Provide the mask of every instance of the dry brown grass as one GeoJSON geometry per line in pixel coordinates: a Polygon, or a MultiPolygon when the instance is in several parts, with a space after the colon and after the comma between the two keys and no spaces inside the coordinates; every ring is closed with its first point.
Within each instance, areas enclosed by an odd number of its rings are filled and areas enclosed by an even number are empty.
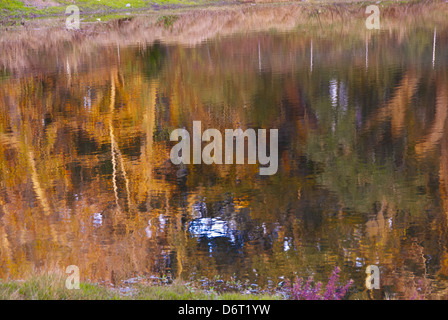
{"type": "MultiPolygon", "coordinates": [[[[96,46],[134,45],[140,43],[150,44],[156,41],[193,46],[213,37],[230,35],[240,33],[271,30],[285,31],[300,27],[317,28],[323,31],[336,28],[342,33],[355,32],[364,37],[367,30],[363,27],[366,16],[365,9],[369,2],[346,4],[336,3],[324,4],[294,3],[256,4],[250,3],[236,6],[200,8],[174,11],[161,11],[157,13],[141,14],[129,19],[119,19],[108,22],[82,22],[80,31],[70,31],[65,29],[65,19],[59,19],[32,21],[24,27],[16,27],[0,33],[0,67],[17,70],[27,67],[32,67],[36,52],[52,52],[52,56],[58,56],[58,51],[67,51],[62,45],[68,43],[79,52],[85,52],[96,46]],[[159,22],[158,18],[174,14],[179,17],[168,27],[159,22]]],[[[403,29],[408,25],[418,23],[424,25],[426,20],[431,21],[431,26],[447,22],[448,6],[444,1],[408,4],[381,5],[381,30],[403,29]]]]}

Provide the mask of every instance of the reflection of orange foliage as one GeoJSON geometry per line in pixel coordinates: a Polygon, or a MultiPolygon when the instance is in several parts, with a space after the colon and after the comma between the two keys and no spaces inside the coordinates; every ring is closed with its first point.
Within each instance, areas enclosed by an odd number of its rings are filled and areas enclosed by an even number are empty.
{"type": "MultiPolygon", "coordinates": [[[[330,263],[364,260],[403,267],[403,251],[416,253],[405,257],[422,269],[422,248],[408,248],[401,243],[406,227],[390,226],[398,214],[394,203],[382,200],[380,209],[367,222],[338,208],[329,208],[330,214],[337,211],[337,217],[316,214],[314,241],[325,253],[316,254],[303,239],[309,230],[302,220],[303,215],[310,214],[298,204],[311,203],[320,210],[336,197],[315,182],[313,174],[321,167],[306,168],[306,178],[296,172],[304,143],[320,122],[302,103],[311,95],[302,77],[293,75],[297,67],[295,59],[274,59],[279,53],[296,51],[298,56],[306,54],[310,39],[301,35],[275,38],[264,35],[249,35],[231,40],[223,38],[216,43],[207,43],[194,50],[175,45],[162,48],[168,52],[170,61],[164,70],[146,70],[149,49],[121,50],[119,59],[115,46],[98,49],[100,59],[74,54],[57,66],[55,74],[38,69],[34,75],[20,74],[18,78],[4,79],[0,88],[0,100],[4,102],[0,108],[0,276],[22,277],[33,268],[64,268],[72,263],[78,265],[84,277],[115,283],[126,277],[151,273],[165,272],[168,263],[177,272],[176,276],[189,275],[197,269],[211,277],[221,271],[219,263],[197,248],[199,241],[188,236],[187,226],[192,217],[191,211],[199,196],[218,201],[230,193],[234,209],[228,221],[245,214],[250,221],[264,222],[262,233],[273,235],[273,247],[266,250],[263,238],[250,240],[241,249],[262,276],[276,277],[316,262],[318,258],[330,263]],[[188,169],[185,185],[189,192],[182,190],[178,181],[169,179],[177,169],[169,161],[170,144],[165,141],[162,130],[191,125],[192,120],[201,120],[206,126],[220,129],[240,127],[246,129],[256,121],[259,126],[271,126],[287,130],[285,148],[281,150],[281,174],[268,181],[257,177],[258,166],[211,166],[199,171],[192,164],[188,169]],[[256,58],[259,43],[264,66],[282,81],[265,84],[261,79],[256,58]],[[252,98],[264,90],[271,90],[266,95],[271,101],[258,101],[270,109],[260,116],[252,98]],[[214,184],[203,183],[204,172],[213,177],[214,184]],[[102,216],[100,226],[94,224],[94,214],[102,216]],[[349,250],[337,242],[342,240],[350,242],[349,250]],[[336,241],[326,239],[328,229],[336,241]],[[119,63],[132,60],[132,66],[119,63]]],[[[389,102],[367,119],[366,132],[390,119],[394,139],[403,134],[403,127],[410,126],[406,115],[413,112],[408,106],[420,80],[418,71],[408,71],[395,89],[389,102]]],[[[446,116],[446,96],[444,81],[437,79],[438,96],[436,120],[425,137],[425,130],[416,129],[408,144],[413,146],[417,138],[417,153],[425,153],[441,141],[440,187],[444,208],[447,213],[448,147],[444,124],[446,116]]],[[[405,290],[414,274],[400,271],[390,277],[389,282],[405,290]]],[[[294,22],[283,10],[286,27],[294,22]]],[[[441,274],[447,272],[443,259],[441,274]]],[[[186,17],[178,23],[188,24],[186,17]]],[[[174,32],[172,41],[180,35],[174,32]]],[[[414,291],[405,294],[411,298],[414,291]]]]}
{"type": "Polygon", "coordinates": [[[397,88],[391,100],[377,112],[375,113],[374,117],[369,120],[365,128],[366,131],[370,131],[371,127],[379,124],[391,118],[392,135],[396,138],[400,135],[405,123],[404,123],[407,108],[412,97],[416,91],[418,82],[418,78],[412,73],[408,72],[403,78],[397,88]]]}
{"type": "Polygon", "coordinates": [[[440,268],[438,273],[443,276],[448,277],[448,254],[446,251],[441,259],[441,268],[440,268]]]}
{"type": "Polygon", "coordinates": [[[416,152],[419,156],[426,154],[430,150],[434,148],[440,141],[443,136],[446,136],[446,132],[445,128],[448,112],[448,91],[447,82],[441,78],[437,83],[436,108],[435,119],[434,123],[429,130],[429,134],[422,139],[415,147],[416,152]]]}
{"type": "MultiPolygon", "coordinates": [[[[115,216],[115,210],[111,209],[110,196],[99,197],[98,193],[109,194],[113,191],[108,177],[94,176],[91,172],[100,165],[103,160],[94,154],[80,155],[72,141],[77,135],[82,134],[92,137],[99,144],[106,144],[111,132],[105,130],[101,108],[108,103],[107,95],[99,92],[90,109],[76,107],[77,117],[59,118],[51,109],[58,106],[58,101],[51,96],[45,96],[39,100],[39,86],[47,80],[43,78],[34,80],[24,80],[24,86],[3,86],[0,95],[9,99],[8,106],[18,106],[2,118],[2,128],[15,128],[12,134],[1,133],[1,175],[6,187],[0,200],[2,209],[1,224],[0,258],[6,263],[1,265],[0,274],[21,277],[33,264],[36,268],[53,266],[64,270],[66,265],[77,264],[85,276],[112,281],[123,277],[121,270],[135,270],[140,273],[146,272],[147,260],[143,265],[140,258],[147,256],[154,244],[148,241],[141,233],[132,244],[123,242],[125,235],[138,234],[137,230],[143,230],[149,221],[140,216],[115,216]],[[72,182],[71,172],[64,168],[77,160],[82,164],[84,175],[94,178],[81,189],[82,194],[78,194],[72,182]],[[104,246],[101,242],[101,230],[96,230],[92,222],[92,216],[96,213],[101,213],[105,220],[105,228],[116,234],[110,245],[104,246]],[[42,130],[43,117],[49,112],[54,116],[49,128],[42,130]],[[67,200],[75,194],[80,199],[71,204],[67,200]],[[26,189],[35,190],[35,195],[27,193],[26,189]],[[33,197],[40,201],[33,206],[33,197]],[[20,170],[11,170],[6,168],[16,168],[20,170]]],[[[116,129],[121,134],[111,151],[117,154],[117,169],[135,181],[136,175],[146,171],[127,167],[127,157],[121,153],[119,144],[123,143],[122,137],[128,135],[126,127],[120,125],[116,129]]],[[[72,90],[79,94],[86,83],[105,82],[102,73],[97,73],[98,78],[81,79],[70,76],[72,90]]],[[[134,116],[136,106],[129,105],[119,111],[109,110],[109,114],[116,120],[134,116]]],[[[151,156],[152,130],[155,117],[150,115],[142,129],[148,133],[148,149],[146,157],[151,156]]],[[[146,197],[148,193],[138,194],[142,189],[136,184],[117,185],[120,193],[131,188],[136,197],[134,201],[143,201],[138,197],[146,197]]],[[[112,77],[113,94],[110,104],[114,105],[115,94],[123,104],[124,93],[122,84],[116,88],[117,80],[112,77]]],[[[66,105],[64,113],[73,112],[75,108],[66,105]]],[[[154,157],[152,163],[157,164],[161,157],[154,157]]],[[[169,192],[168,185],[158,189],[169,192]]],[[[112,122],[113,130],[121,122],[112,122]]],[[[142,165],[146,165],[152,161],[145,161],[142,165]]],[[[65,83],[62,76],[59,83],[65,83]]],[[[154,111],[154,102],[150,108],[154,111]]]]}
{"type": "MultiPolygon", "coordinates": [[[[176,183],[157,176],[155,170],[169,171],[173,169],[168,163],[170,146],[153,138],[161,114],[156,112],[160,96],[170,97],[169,119],[164,125],[178,127],[199,118],[208,126],[222,129],[230,127],[245,127],[250,96],[257,88],[250,86],[241,91],[239,98],[249,102],[247,106],[224,105],[221,119],[204,103],[200,87],[185,91],[185,64],[181,63],[184,53],[181,49],[170,52],[175,68],[169,75],[162,75],[157,79],[148,79],[141,72],[129,71],[117,65],[118,59],[113,51],[105,50],[103,57],[111,65],[101,69],[87,63],[87,72],[76,71],[78,63],[64,62],[65,70],[55,75],[23,76],[19,83],[7,80],[0,89],[0,99],[7,102],[2,110],[0,140],[0,175],[3,183],[0,195],[1,213],[0,222],[0,257],[5,263],[0,266],[0,276],[23,277],[30,269],[65,269],[66,265],[77,264],[85,277],[115,283],[121,279],[139,274],[164,272],[166,268],[163,264],[174,251],[176,256],[177,276],[199,265],[212,276],[216,273],[217,265],[211,264],[207,256],[190,258],[187,246],[197,246],[196,240],[187,237],[181,213],[170,201],[177,188],[176,183]],[[125,150],[136,140],[139,150],[137,155],[131,155],[125,150]],[[93,217],[101,214],[102,226],[95,226],[93,217]],[[91,150],[81,150],[82,145],[92,145],[91,150]],[[171,86],[160,87],[160,79],[171,86]],[[13,128],[12,135],[4,128],[13,128]],[[86,87],[95,88],[89,92],[86,87]]],[[[237,185],[241,181],[249,181],[255,188],[257,183],[252,178],[259,171],[256,165],[209,168],[226,184],[204,187],[193,185],[197,192],[189,194],[187,207],[191,208],[197,194],[222,194],[228,191],[228,183],[237,185]]],[[[285,118],[278,121],[302,124],[296,120],[304,114],[292,88],[290,99],[295,105],[294,119],[285,118]]],[[[254,199],[235,196],[236,211],[250,207],[254,199]]],[[[227,67],[214,67],[220,77],[225,74],[227,67]]],[[[132,59],[124,49],[121,53],[121,60],[132,59]]],[[[191,168],[188,183],[197,178],[191,168]]],[[[287,164],[289,155],[285,152],[281,158],[287,164]]],[[[249,42],[250,48],[258,41],[255,37],[249,42]]],[[[233,72],[245,64],[241,62],[233,72]]],[[[255,210],[255,216],[263,211],[255,210]]]]}

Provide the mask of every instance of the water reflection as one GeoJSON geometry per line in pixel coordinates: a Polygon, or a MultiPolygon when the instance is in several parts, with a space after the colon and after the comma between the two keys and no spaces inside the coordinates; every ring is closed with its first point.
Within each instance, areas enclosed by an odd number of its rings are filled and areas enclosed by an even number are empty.
{"type": "Polygon", "coordinates": [[[43,62],[40,67],[2,76],[0,90],[0,205],[0,253],[1,257],[0,276],[20,277],[33,268],[51,268],[77,264],[85,277],[113,282],[137,276],[169,273],[181,278],[221,275],[227,277],[235,276],[263,286],[280,277],[315,275],[318,280],[325,279],[336,263],[342,267],[344,279],[353,278],[362,292],[367,264],[378,264],[383,272],[384,292],[409,298],[443,291],[448,273],[447,232],[448,188],[446,112],[448,100],[447,73],[447,29],[437,28],[436,68],[432,68],[434,31],[420,30],[376,34],[369,39],[368,69],[364,38],[345,34],[328,38],[298,32],[252,33],[210,40],[194,47],[156,43],[152,45],[120,46],[119,55],[116,47],[97,46],[92,54],[67,54],[67,58],[43,62]],[[272,177],[260,176],[257,165],[199,165],[175,166],[169,161],[170,143],[169,134],[175,128],[191,129],[193,120],[199,120],[209,128],[279,128],[279,171],[272,177]]]}

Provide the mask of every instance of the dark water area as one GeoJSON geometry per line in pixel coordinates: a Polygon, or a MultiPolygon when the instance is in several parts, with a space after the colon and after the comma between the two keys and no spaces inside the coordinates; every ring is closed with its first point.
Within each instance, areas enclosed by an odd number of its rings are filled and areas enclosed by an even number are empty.
{"type": "Polygon", "coordinates": [[[218,277],[256,284],[260,288],[272,288],[286,278],[314,276],[315,280],[326,281],[336,265],[342,269],[341,280],[354,279],[356,291],[364,291],[367,265],[378,265],[381,271],[381,291],[374,294],[396,298],[444,297],[448,281],[447,223],[448,201],[448,30],[414,26],[413,30],[322,35],[299,31],[248,32],[227,37],[215,37],[194,46],[158,42],[152,44],[93,46],[87,53],[67,45],[65,59],[48,52],[37,52],[33,63],[19,70],[5,68],[0,74],[0,277],[20,278],[31,270],[62,269],[71,264],[79,266],[82,278],[116,284],[133,277],[168,276],[174,279],[193,280],[218,277]],[[279,129],[279,165],[276,175],[260,176],[258,165],[173,165],[170,160],[170,131],[181,127],[191,130],[193,121],[201,121],[203,129],[279,129]]]}

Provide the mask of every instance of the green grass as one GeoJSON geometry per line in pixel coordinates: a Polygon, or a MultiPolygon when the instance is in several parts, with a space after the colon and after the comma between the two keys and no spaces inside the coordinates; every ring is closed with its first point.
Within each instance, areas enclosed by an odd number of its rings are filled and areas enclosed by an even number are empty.
{"type": "Polygon", "coordinates": [[[172,27],[173,23],[177,20],[178,20],[178,16],[174,15],[163,15],[165,16],[161,16],[157,21],[157,23],[161,24],[167,29],[171,27],[172,27]]]}
{"type": "MultiPolygon", "coordinates": [[[[153,9],[152,5],[156,3],[162,7],[165,6],[172,7],[176,6],[197,5],[218,3],[218,0],[74,0],[48,0],[53,5],[45,7],[39,7],[38,4],[46,0],[28,0],[29,5],[25,4],[24,0],[0,0],[0,24],[7,25],[9,20],[28,19],[53,16],[64,16],[67,6],[72,5],[78,5],[82,15],[87,15],[94,14],[99,16],[121,12],[130,12],[138,10],[144,10],[153,9]]],[[[400,0],[396,1],[386,0],[381,3],[382,6],[393,6],[399,4],[407,4],[417,2],[421,0],[400,0]]],[[[169,28],[172,21],[165,19],[163,22],[166,28],[169,28]]],[[[314,3],[317,5],[327,2],[324,0],[319,0],[314,3]]],[[[341,0],[340,3],[348,3],[353,2],[350,0],[341,0]]],[[[229,2],[235,2],[235,0],[229,0],[229,2]]],[[[355,0],[359,4],[365,4],[355,0]]],[[[370,0],[365,3],[374,1],[370,0]]]]}
{"type": "Polygon", "coordinates": [[[103,0],[99,1],[95,0],[77,0],[73,3],[71,1],[67,1],[59,0],[58,2],[63,4],[65,6],[71,5],[73,4],[79,7],[81,11],[88,11],[107,10],[105,11],[114,10],[122,10],[139,9],[149,7],[152,3],[157,2],[142,0],[103,0]],[[130,6],[126,6],[128,3],[130,6]]]}
{"type": "Polygon", "coordinates": [[[155,3],[162,5],[175,5],[179,4],[184,5],[199,4],[206,1],[211,2],[215,0],[99,0],[77,0],[73,1],[63,0],[52,0],[53,6],[41,7],[34,5],[27,6],[23,1],[17,0],[0,0],[0,20],[11,19],[18,19],[23,18],[28,19],[36,17],[40,17],[60,15],[64,15],[68,5],[77,5],[79,8],[82,14],[98,13],[102,14],[120,11],[128,11],[148,9],[155,3]]]}
{"type": "Polygon", "coordinates": [[[66,6],[61,3],[66,1],[57,1],[61,4],[57,6],[51,6],[44,8],[40,8],[36,6],[27,6],[23,1],[17,0],[2,0],[0,3],[0,19],[3,20],[9,18],[30,18],[42,16],[49,16],[61,14],[61,15],[65,13],[66,6]]]}
{"type": "Polygon", "coordinates": [[[70,290],[65,287],[65,277],[54,274],[43,274],[45,275],[33,276],[26,280],[22,281],[6,281],[0,280],[0,300],[126,300],[130,299],[141,300],[242,300],[279,299],[279,297],[270,295],[254,295],[235,293],[218,294],[206,291],[195,290],[181,283],[177,283],[161,286],[154,285],[150,286],[140,285],[131,286],[128,294],[122,294],[119,290],[96,284],[84,283],[80,283],[80,289],[74,289],[70,290]]]}
{"type": "Polygon", "coordinates": [[[13,15],[28,14],[32,10],[31,9],[25,6],[23,2],[16,0],[3,0],[0,4],[0,16],[13,15]]]}

